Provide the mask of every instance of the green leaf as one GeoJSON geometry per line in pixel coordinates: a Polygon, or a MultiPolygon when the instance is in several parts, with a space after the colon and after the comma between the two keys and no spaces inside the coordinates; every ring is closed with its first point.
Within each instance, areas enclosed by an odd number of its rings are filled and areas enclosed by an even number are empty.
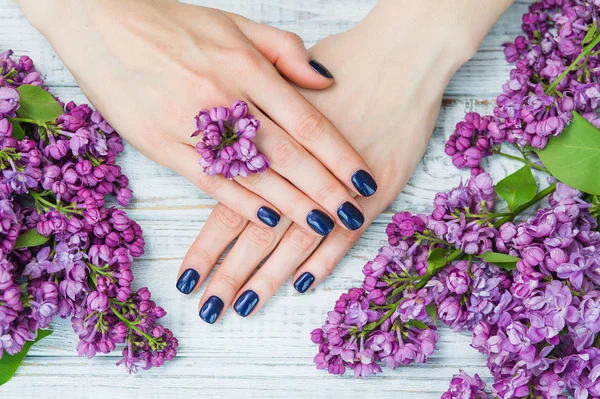
{"type": "Polygon", "coordinates": [[[426,311],[428,315],[432,318],[434,324],[437,324],[437,308],[435,304],[434,303],[430,303],[430,304],[426,306],[426,311]]]}
{"type": "Polygon", "coordinates": [[[597,27],[598,27],[596,22],[594,22],[594,23],[588,30],[582,42],[583,47],[584,46],[589,43],[593,40],[595,35],[597,31],[597,27]]]}
{"type": "Polygon", "coordinates": [[[412,319],[414,320],[410,320],[404,324],[406,325],[404,326],[414,327],[422,330],[429,329],[429,328],[426,324],[421,321],[416,320],[412,319]]]}
{"type": "Polygon", "coordinates": [[[525,166],[498,182],[495,188],[496,193],[506,201],[508,206],[511,211],[515,211],[520,206],[528,202],[534,198],[537,192],[537,184],[533,176],[529,166],[525,166]]]}
{"type": "Polygon", "coordinates": [[[598,175],[600,163],[600,131],[578,113],[573,112],[573,119],[570,125],[557,137],[551,137],[545,149],[536,151],[540,159],[553,176],[562,182],[574,188],[590,194],[600,195],[600,179],[598,175]]]}
{"type": "Polygon", "coordinates": [[[20,93],[20,106],[17,112],[18,116],[22,118],[31,119],[40,122],[50,122],[55,120],[65,112],[62,107],[52,96],[52,95],[40,87],[31,85],[22,85],[17,89],[20,93]]]}
{"type": "Polygon", "coordinates": [[[25,132],[24,131],[18,122],[14,121],[11,121],[12,127],[13,128],[12,133],[12,137],[18,140],[22,140],[25,136],[25,132]]]}
{"type": "Polygon", "coordinates": [[[436,248],[430,251],[427,261],[428,265],[427,271],[429,275],[431,275],[446,265],[448,262],[447,258],[449,254],[449,249],[440,248],[436,248]]]}
{"type": "Polygon", "coordinates": [[[36,228],[33,228],[19,235],[15,244],[15,248],[26,248],[38,246],[43,244],[47,242],[50,238],[42,235],[38,232],[36,228]]]}
{"type": "Polygon", "coordinates": [[[4,353],[0,361],[0,386],[4,384],[10,380],[22,362],[32,345],[46,337],[52,334],[53,330],[38,330],[36,339],[33,341],[27,341],[24,345],[22,350],[16,354],[10,355],[4,353]]]}
{"type": "Polygon", "coordinates": [[[522,260],[517,257],[511,255],[500,253],[490,252],[486,252],[478,257],[488,262],[495,264],[501,268],[508,270],[515,270],[517,261],[518,262],[522,260]]]}

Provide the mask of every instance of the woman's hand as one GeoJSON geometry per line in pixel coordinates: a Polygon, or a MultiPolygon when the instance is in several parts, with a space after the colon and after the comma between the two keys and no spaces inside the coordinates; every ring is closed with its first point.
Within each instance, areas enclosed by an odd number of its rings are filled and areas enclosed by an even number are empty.
{"type": "MultiPolygon", "coordinates": [[[[300,90],[306,98],[331,120],[371,167],[377,181],[381,183],[378,192],[370,198],[357,198],[358,202],[365,213],[365,223],[359,230],[350,232],[336,227],[326,239],[316,237],[287,218],[283,218],[276,228],[268,229],[246,219],[223,204],[218,204],[185,257],[178,276],[178,287],[193,278],[196,289],[206,279],[221,254],[233,239],[237,241],[213,276],[199,303],[200,318],[212,324],[223,314],[222,310],[232,304],[238,314],[245,317],[259,310],[292,273],[294,286],[301,294],[318,284],[327,276],[375,218],[392,203],[405,185],[425,151],[439,112],[443,92],[451,76],[476,50],[485,35],[510,2],[506,0],[493,4],[498,8],[493,11],[480,9],[477,0],[466,10],[456,5],[396,0],[382,0],[370,15],[356,27],[348,32],[325,39],[311,50],[311,55],[324,60],[336,76],[336,84],[324,91],[300,90]],[[471,12],[478,16],[477,23],[471,24],[473,30],[463,31],[451,17],[471,18],[471,12]],[[405,24],[394,22],[398,10],[402,13],[405,24]],[[381,37],[391,38],[387,42],[376,41],[381,37]],[[257,266],[266,258],[265,263],[253,274],[257,266]]],[[[471,0],[465,0],[461,3],[465,8],[471,0]]]]}
{"type": "Polygon", "coordinates": [[[250,221],[274,227],[280,219],[279,211],[316,236],[325,236],[332,230],[335,220],[347,229],[355,230],[363,224],[362,210],[350,192],[368,196],[377,189],[367,166],[334,126],[287,82],[280,73],[299,86],[320,89],[330,86],[333,78],[322,65],[312,60],[298,36],[275,28],[255,23],[242,17],[212,9],[188,5],[168,0],[52,0],[41,2],[34,0],[19,0],[20,5],[29,19],[48,39],[80,85],[87,97],[124,138],[148,157],[184,176],[212,196],[250,221]],[[189,137],[194,129],[194,117],[201,108],[230,104],[237,99],[245,99],[250,105],[251,112],[261,121],[262,128],[255,140],[260,151],[271,160],[271,168],[264,173],[228,180],[221,176],[208,176],[201,171],[194,145],[199,140],[189,137]]]}

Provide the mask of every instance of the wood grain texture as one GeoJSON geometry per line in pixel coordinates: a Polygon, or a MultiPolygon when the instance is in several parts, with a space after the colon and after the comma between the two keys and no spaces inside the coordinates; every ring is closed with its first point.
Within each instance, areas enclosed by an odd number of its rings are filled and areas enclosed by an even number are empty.
{"type": "MultiPolygon", "coordinates": [[[[147,244],[146,255],[134,265],[137,286],[148,286],[156,299],[168,312],[165,323],[181,341],[178,360],[158,370],[130,376],[114,365],[118,355],[100,356],[92,360],[78,358],[75,350],[76,340],[67,321],[54,322],[55,333],[33,348],[15,378],[0,390],[0,398],[90,398],[103,397],[126,398],[203,397],[218,398],[300,398],[363,397],[373,393],[382,398],[437,398],[447,387],[449,379],[460,368],[488,376],[484,358],[469,347],[469,337],[442,329],[439,350],[426,365],[416,365],[384,373],[366,381],[346,377],[334,377],[315,369],[311,361],[317,350],[309,339],[309,331],[319,326],[339,295],[348,288],[361,282],[361,267],[385,241],[384,229],[392,213],[399,210],[428,212],[435,192],[453,187],[465,175],[458,172],[443,153],[444,142],[466,111],[490,112],[494,98],[510,69],[503,58],[501,44],[519,33],[521,15],[531,1],[517,1],[492,30],[475,57],[458,72],[450,83],[429,149],[406,188],[389,209],[379,217],[326,281],[314,291],[301,296],[287,283],[256,317],[246,320],[229,313],[222,322],[210,327],[197,317],[198,294],[185,298],[174,289],[176,272],[189,245],[203,225],[215,202],[182,178],[153,163],[128,146],[120,162],[130,179],[135,195],[129,214],[143,227],[147,244]]],[[[370,10],[376,0],[258,0],[252,1],[220,0],[198,1],[192,3],[224,9],[298,33],[311,45],[324,37],[350,28],[370,10]]],[[[0,0],[0,49],[12,48],[17,55],[29,54],[41,69],[52,92],[64,99],[85,100],[74,80],[45,40],[26,20],[11,0],[0,0]]],[[[516,165],[495,163],[492,172],[499,178],[516,169],[516,165]]]]}

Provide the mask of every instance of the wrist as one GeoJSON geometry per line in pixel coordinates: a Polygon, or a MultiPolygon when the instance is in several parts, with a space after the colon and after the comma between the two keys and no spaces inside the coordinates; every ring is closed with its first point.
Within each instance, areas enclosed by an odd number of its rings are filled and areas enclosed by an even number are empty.
{"type": "Polygon", "coordinates": [[[358,32],[356,37],[370,37],[373,46],[378,47],[399,62],[406,60],[406,56],[426,57],[438,61],[437,68],[451,75],[475,54],[489,31],[514,0],[425,0],[416,2],[412,0],[380,0],[370,13],[353,30],[358,32]]]}
{"type": "Polygon", "coordinates": [[[64,34],[69,35],[91,26],[99,20],[113,23],[121,19],[133,18],[141,13],[141,10],[155,7],[162,7],[167,3],[177,3],[177,0],[42,0],[16,0],[17,4],[21,9],[28,21],[45,36],[49,39],[53,36],[64,34]]]}

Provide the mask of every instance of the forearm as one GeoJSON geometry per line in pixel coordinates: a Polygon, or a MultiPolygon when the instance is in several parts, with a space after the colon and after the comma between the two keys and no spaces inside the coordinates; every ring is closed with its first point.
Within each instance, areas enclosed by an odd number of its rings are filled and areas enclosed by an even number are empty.
{"type": "MultiPolygon", "coordinates": [[[[379,39],[373,42],[373,47],[380,47],[383,52],[393,55],[396,47],[403,48],[404,42],[409,41],[416,46],[438,48],[453,62],[457,68],[473,56],[483,40],[502,14],[510,7],[514,0],[381,0],[356,28],[363,33],[379,39]]],[[[398,58],[404,55],[397,53],[398,58]]]]}

